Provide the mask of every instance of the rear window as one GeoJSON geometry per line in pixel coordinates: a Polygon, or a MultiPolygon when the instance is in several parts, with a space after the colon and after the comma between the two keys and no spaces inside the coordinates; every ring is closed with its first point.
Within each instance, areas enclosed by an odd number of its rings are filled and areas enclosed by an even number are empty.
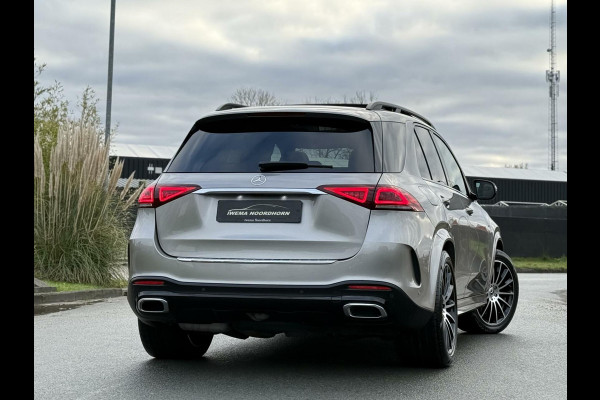
{"type": "Polygon", "coordinates": [[[241,118],[208,121],[200,124],[199,129],[189,136],[169,167],[167,172],[260,172],[259,163],[274,162],[306,163],[310,166],[305,169],[285,170],[293,173],[374,172],[372,133],[369,122],[353,119],[306,117],[264,117],[246,116],[241,118]],[[312,165],[326,165],[332,168],[310,167],[312,165]]]}

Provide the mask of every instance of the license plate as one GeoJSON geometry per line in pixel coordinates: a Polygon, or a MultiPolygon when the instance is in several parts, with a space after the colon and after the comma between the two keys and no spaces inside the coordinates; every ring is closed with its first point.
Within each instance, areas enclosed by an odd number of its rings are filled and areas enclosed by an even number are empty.
{"type": "Polygon", "coordinates": [[[298,200],[269,200],[265,201],[251,200],[219,200],[217,210],[217,216],[216,218],[218,222],[255,223],[300,223],[302,214],[302,202],[298,200]]]}

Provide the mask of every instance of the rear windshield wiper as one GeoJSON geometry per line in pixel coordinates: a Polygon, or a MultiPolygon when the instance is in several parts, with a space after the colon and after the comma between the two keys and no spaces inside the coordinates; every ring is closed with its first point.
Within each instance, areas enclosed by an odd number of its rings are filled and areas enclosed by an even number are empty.
{"type": "Polygon", "coordinates": [[[310,164],[301,162],[263,162],[259,163],[260,172],[271,171],[288,170],[292,170],[312,168],[333,168],[333,165],[310,164]]]}

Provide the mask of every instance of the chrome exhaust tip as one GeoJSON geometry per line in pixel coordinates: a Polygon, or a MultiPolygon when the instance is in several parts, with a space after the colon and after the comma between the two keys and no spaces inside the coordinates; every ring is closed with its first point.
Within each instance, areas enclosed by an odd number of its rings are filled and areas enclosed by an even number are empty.
{"type": "Polygon", "coordinates": [[[343,306],[343,310],[345,315],[351,318],[368,319],[379,319],[387,317],[387,313],[383,307],[379,305],[375,304],[365,303],[348,303],[343,306]]]}
{"type": "Polygon", "coordinates": [[[137,307],[138,311],[148,313],[167,313],[169,310],[168,303],[166,300],[159,298],[140,298],[137,303],[137,307]]]}

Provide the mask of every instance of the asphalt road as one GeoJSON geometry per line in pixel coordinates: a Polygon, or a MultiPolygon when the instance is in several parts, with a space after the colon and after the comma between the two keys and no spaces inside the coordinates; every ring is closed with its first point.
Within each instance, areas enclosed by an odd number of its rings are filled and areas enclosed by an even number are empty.
{"type": "Polygon", "coordinates": [[[240,340],[221,335],[216,336],[204,359],[192,361],[170,361],[156,360],[147,355],[139,340],[136,319],[123,296],[69,310],[34,317],[34,399],[245,399],[475,399],[567,399],[567,274],[520,274],[520,300],[513,322],[503,333],[496,335],[481,335],[459,334],[456,360],[448,369],[431,369],[404,367],[397,364],[391,342],[373,339],[347,341],[321,338],[289,338],[279,335],[273,338],[240,340]]]}

